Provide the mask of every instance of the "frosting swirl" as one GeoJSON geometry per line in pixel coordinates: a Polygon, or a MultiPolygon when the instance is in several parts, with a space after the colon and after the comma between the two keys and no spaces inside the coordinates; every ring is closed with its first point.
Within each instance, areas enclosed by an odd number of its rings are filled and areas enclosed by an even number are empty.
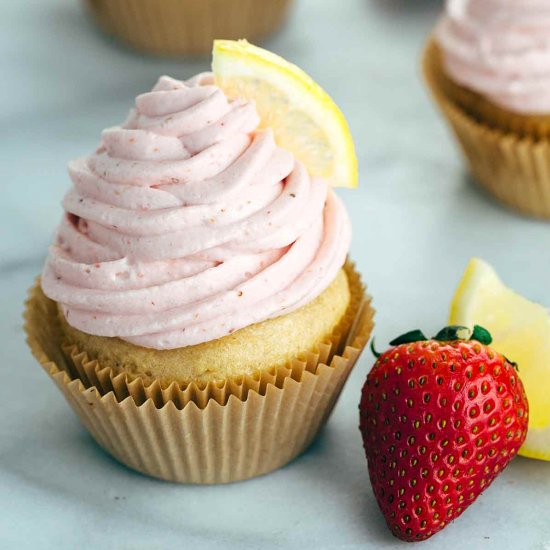
{"type": "Polygon", "coordinates": [[[253,102],[227,99],[207,72],[184,82],[162,76],[151,92],[136,97],[136,105],[123,125],[104,130],[100,146],[93,155],[69,163],[69,172],[73,185],[63,199],[65,213],[44,269],[41,285],[46,295],[60,304],[69,324],[89,334],[121,338],[135,344],[156,349],[173,349],[219,338],[251,324],[288,313],[315,298],[330,284],[345,261],[351,237],[351,226],[343,205],[323,180],[310,178],[305,168],[287,151],[277,147],[271,130],[257,131],[259,119],[253,102]]]}
{"type": "Polygon", "coordinates": [[[446,12],[436,28],[436,37],[444,52],[444,62],[447,73],[459,84],[483,94],[496,104],[517,113],[527,114],[550,113],[550,3],[546,0],[446,0],[446,12]]]}

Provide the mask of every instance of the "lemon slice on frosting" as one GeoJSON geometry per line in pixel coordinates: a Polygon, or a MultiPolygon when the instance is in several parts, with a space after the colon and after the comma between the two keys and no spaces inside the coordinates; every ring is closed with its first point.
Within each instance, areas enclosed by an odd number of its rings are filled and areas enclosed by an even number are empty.
{"type": "Polygon", "coordinates": [[[335,187],[356,187],[358,177],[356,156],[352,138],[345,117],[327,93],[302,70],[273,53],[249,44],[246,40],[215,40],[212,67],[217,83],[229,97],[255,100],[261,120],[260,128],[272,128],[278,145],[292,152],[307,168],[311,175],[325,178],[335,187]]]}
{"type": "Polygon", "coordinates": [[[459,284],[452,302],[450,314],[450,324],[470,326],[478,324],[488,329],[493,337],[492,347],[505,355],[508,359],[518,363],[520,376],[524,384],[529,403],[529,428],[527,438],[520,451],[521,455],[550,461],[550,314],[546,308],[530,301],[511,290],[504,285],[493,268],[484,261],[474,258],[470,262],[459,284]]]}

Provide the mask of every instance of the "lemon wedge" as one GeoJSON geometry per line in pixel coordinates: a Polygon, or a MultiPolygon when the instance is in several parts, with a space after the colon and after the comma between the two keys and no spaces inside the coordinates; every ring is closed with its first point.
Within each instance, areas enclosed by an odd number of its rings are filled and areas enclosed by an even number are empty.
{"type": "Polygon", "coordinates": [[[504,285],[493,268],[487,263],[474,257],[469,263],[455,293],[450,309],[450,324],[472,326],[477,323],[489,330],[493,337],[492,347],[519,365],[519,374],[523,382],[529,402],[529,428],[527,438],[519,453],[525,456],[550,461],[550,314],[546,308],[519,295],[504,285]]]}
{"type": "Polygon", "coordinates": [[[353,142],[346,119],[329,95],[302,70],[275,54],[250,44],[245,40],[214,40],[212,68],[217,84],[231,98],[242,98],[254,100],[261,120],[260,128],[271,128],[279,146],[292,152],[306,167],[312,176],[326,178],[333,187],[356,187],[358,178],[357,161],[353,142]]]}

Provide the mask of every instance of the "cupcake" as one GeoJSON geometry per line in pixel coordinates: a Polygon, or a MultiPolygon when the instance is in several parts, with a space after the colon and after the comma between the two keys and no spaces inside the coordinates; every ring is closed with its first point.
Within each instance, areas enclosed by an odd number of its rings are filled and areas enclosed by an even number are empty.
{"type": "Polygon", "coordinates": [[[202,54],[208,53],[215,38],[237,39],[242,38],[257,40],[274,31],[281,25],[287,14],[292,0],[94,0],[85,0],[86,7],[94,19],[103,30],[130,46],[149,53],[165,55],[202,54]]]}
{"type": "Polygon", "coordinates": [[[423,66],[426,81],[443,114],[448,121],[461,146],[474,179],[498,199],[509,206],[526,214],[550,219],[550,79],[547,74],[550,67],[550,6],[541,0],[518,1],[486,0],[447,0],[445,12],[437,25],[424,51],[423,66]]]}
{"type": "Polygon", "coordinates": [[[72,186],[63,200],[65,212],[41,277],[31,292],[25,313],[30,347],[99,444],[124,464],[143,473],[168,480],[197,483],[229,482],[264,474],[287,463],[307,447],[327,419],[349,373],[370,335],[373,311],[357,272],[347,258],[352,229],[346,210],[326,179],[317,177],[291,152],[276,145],[274,128],[258,128],[261,120],[254,102],[244,97],[227,97],[209,72],[184,81],[162,76],[151,92],[139,95],[125,123],[105,130],[96,153],[68,164],[72,186]]]}

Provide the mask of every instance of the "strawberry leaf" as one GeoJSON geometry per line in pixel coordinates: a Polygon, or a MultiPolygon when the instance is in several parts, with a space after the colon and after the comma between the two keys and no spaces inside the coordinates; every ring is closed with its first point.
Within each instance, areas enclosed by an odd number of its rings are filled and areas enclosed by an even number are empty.
{"type": "Polygon", "coordinates": [[[428,339],[422,332],[422,331],[417,329],[406,333],[392,340],[390,343],[391,346],[397,346],[402,344],[418,342],[419,341],[427,341],[428,339]]]}
{"type": "Polygon", "coordinates": [[[488,330],[478,325],[475,325],[470,340],[476,340],[484,345],[490,345],[492,342],[492,337],[488,330]]]}

